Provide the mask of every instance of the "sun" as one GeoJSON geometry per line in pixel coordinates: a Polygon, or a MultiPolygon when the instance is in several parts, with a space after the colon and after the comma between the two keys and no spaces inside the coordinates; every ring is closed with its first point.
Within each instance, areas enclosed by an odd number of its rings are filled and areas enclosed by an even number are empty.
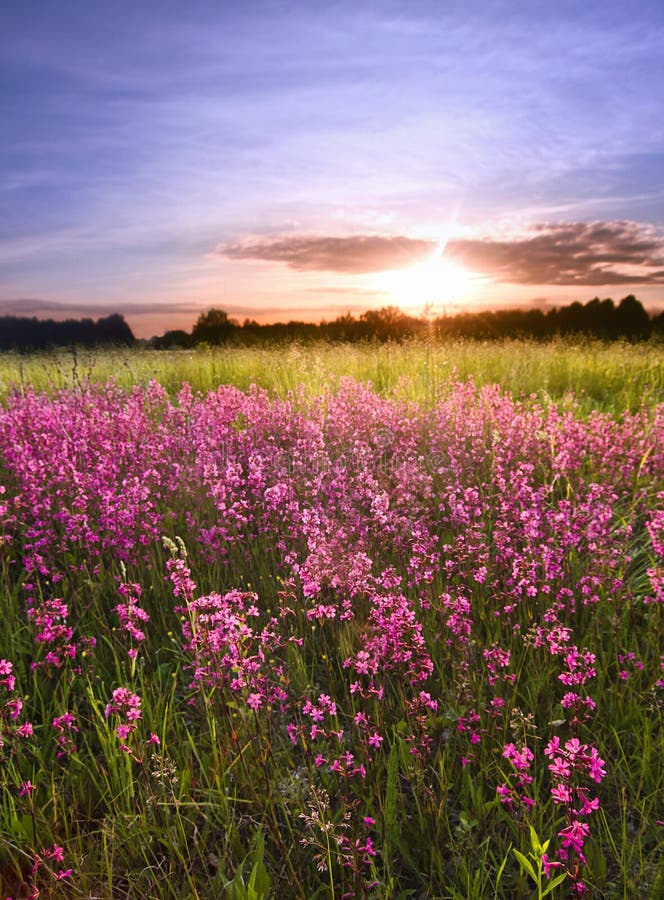
{"type": "Polygon", "coordinates": [[[464,301],[472,289],[476,276],[459,265],[436,254],[435,256],[408,268],[377,273],[376,279],[378,288],[389,293],[394,304],[406,311],[433,309],[439,311],[464,301]]]}

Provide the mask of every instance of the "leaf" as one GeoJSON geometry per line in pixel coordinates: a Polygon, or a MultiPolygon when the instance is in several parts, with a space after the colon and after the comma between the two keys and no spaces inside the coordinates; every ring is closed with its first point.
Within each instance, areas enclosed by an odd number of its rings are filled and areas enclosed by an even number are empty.
{"type": "Polygon", "coordinates": [[[512,848],[511,842],[507,852],[507,853],[503,859],[501,864],[497,872],[495,882],[496,889],[500,882],[509,857],[509,852],[512,848]]]}
{"type": "Polygon", "coordinates": [[[544,898],[549,894],[560,884],[564,881],[567,876],[566,872],[557,876],[552,880],[549,883],[544,891],[542,892],[541,897],[544,898]]]}
{"type": "Polygon", "coordinates": [[[264,851],[264,836],[260,829],[256,832],[255,841],[255,860],[248,883],[248,890],[250,895],[257,900],[264,900],[269,896],[271,885],[271,880],[267,869],[263,861],[264,851]]]}
{"type": "Polygon", "coordinates": [[[538,879],[534,869],[530,861],[521,853],[514,848],[513,852],[518,860],[522,870],[526,872],[537,885],[538,879]]]}
{"type": "Polygon", "coordinates": [[[11,834],[16,837],[26,842],[31,843],[35,840],[33,828],[33,821],[31,815],[27,814],[15,814],[11,816],[11,834]]]}
{"type": "Polygon", "coordinates": [[[242,875],[242,865],[236,871],[235,876],[231,882],[229,882],[225,885],[226,895],[229,900],[247,900],[248,893],[242,875]]]}
{"type": "Polygon", "coordinates": [[[533,826],[530,824],[529,829],[530,833],[531,845],[534,855],[539,859],[544,851],[540,843],[539,838],[533,826]]]}

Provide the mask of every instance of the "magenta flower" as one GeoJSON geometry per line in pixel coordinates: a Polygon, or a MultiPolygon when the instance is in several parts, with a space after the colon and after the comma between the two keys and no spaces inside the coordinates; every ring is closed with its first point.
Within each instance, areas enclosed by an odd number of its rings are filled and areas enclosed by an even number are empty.
{"type": "Polygon", "coordinates": [[[588,771],[591,778],[598,783],[602,781],[606,774],[606,770],[604,768],[605,762],[598,755],[596,748],[592,747],[590,750],[590,756],[588,762],[588,771]]]}
{"type": "Polygon", "coordinates": [[[589,826],[585,823],[575,820],[571,825],[561,830],[558,834],[562,841],[562,845],[564,849],[572,848],[578,855],[582,851],[585,841],[591,832],[589,826]]]}
{"type": "Polygon", "coordinates": [[[541,858],[544,874],[547,879],[550,879],[553,872],[557,869],[562,868],[562,863],[557,861],[553,861],[549,859],[548,854],[544,853],[541,858]]]}
{"type": "Polygon", "coordinates": [[[119,687],[112,692],[112,700],[107,704],[105,712],[107,718],[114,714],[121,719],[115,728],[115,732],[121,742],[120,749],[124,752],[130,752],[129,747],[124,743],[136,730],[138,721],[142,718],[141,705],[141,699],[127,688],[119,687]]]}

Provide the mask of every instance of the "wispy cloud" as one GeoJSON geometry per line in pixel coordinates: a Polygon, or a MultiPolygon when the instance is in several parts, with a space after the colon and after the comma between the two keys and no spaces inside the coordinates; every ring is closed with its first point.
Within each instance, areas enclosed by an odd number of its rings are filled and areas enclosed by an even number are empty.
{"type": "Polygon", "coordinates": [[[340,287],[324,286],[319,287],[311,287],[302,289],[304,294],[314,294],[349,295],[355,298],[362,297],[368,297],[366,298],[385,296],[387,292],[383,290],[375,289],[362,288],[355,286],[340,287]]]}
{"type": "MultiPolygon", "coordinates": [[[[559,223],[533,226],[527,235],[507,239],[483,238],[460,238],[449,240],[445,250],[445,257],[503,283],[522,284],[586,286],[618,284],[664,284],[664,237],[651,228],[632,222],[559,223]]],[[[346,274],[360,274],[403,268],[423,260],[438,247],[435,241],[398,236],[379,235],[327,236],[313,235],[270,237],[220,246],[217,252],[230,259],[277,262],[299,271],[330,271],[346,274]]]]}
{"type": "Polygon", "coordinates": [[[290,236],[279,238],[271,238],[222,246],[217,249],[220,254],[232,259],[245,260],[259,260],[283,263],[298,271],[329,271],[359,274],[401,268],[421,260],[437,246],[435,242],[399,236],[358,235],[345,237],[307,236],[290,236]]]}
{"type": "Polygon", "coordinates": [[[0,315],[21,316],[35,316],[39,318],[52,317],[58,319],[65,317],[72,318],[99,318],[118,311],[127,316],[155,315],[157,313],[164,317],[171,315],[195,315],[201,311],[201,304],[185,303],[164,303],[123,301],[119,303],[65,303],[37,298],[15,298],[0,300],[0,315]]]}

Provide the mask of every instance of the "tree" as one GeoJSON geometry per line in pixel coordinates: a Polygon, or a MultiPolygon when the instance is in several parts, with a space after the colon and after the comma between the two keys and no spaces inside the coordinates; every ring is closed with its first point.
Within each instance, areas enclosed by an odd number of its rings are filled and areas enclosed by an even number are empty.
{"type": "Polygon", "coordinates": [[[100,343],[123,344],[130,345],[135,342],[135,338],[129,326],[122,315],[115,313],[103,318],[99,318],[93,328],[93,332],[97,331],[93,339],[94,343],[100,343]]]}
{"type": "Polygon", "coordinates": [[[386,340],[393,339],[398,340],[419,330],[418,323],[421,327],[424,323],[402,312],[397,306],[387,306],[377,310],[368,310],[361,315],[359,320],[363,325],[364,329],[371,337],[375,337],[380,340],[386,340]]]}
{"type": "Polygon", "coordinates": [[[651,327],[650,318],[640,302],[631,293],[620,301],[616,314],[618,335],[633,340],[646,339],[650,336],[651,327]]]}
{"type": "Polygon", "coordinates": [[[184,330],[181,329],[167,330],[163,335],[153,338],[151,342],[156,349],[189,348],[192,344],[192,336],[184,330]]]}
{"type": "Polygon", "coordinates": [[[193,329],[192,336],[194,343],[206,342],[210,344],[218,344],[226,341],[236,326],[230,320],[226,311],[216,308],[212,308],[199,316],[197,321],[193,329]]]}

